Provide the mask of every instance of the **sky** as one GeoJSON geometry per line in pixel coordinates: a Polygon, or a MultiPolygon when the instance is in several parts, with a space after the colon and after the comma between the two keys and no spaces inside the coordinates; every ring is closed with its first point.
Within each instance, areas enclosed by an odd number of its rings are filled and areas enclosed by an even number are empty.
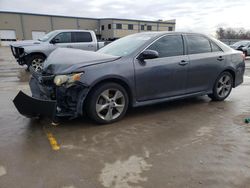
{"type": "Polygon", "coordinates": [[[102,18],[125,18],[132,19],[155,20],[161,19],[166,20],[176,19],[176,31],[188,31],[199,32],[213,35],[218,27],[229,27],[250,29],[250,0],[174,0],[0,0],[0,11],[10,11],[34,13],[72,16],[102,18]]]}

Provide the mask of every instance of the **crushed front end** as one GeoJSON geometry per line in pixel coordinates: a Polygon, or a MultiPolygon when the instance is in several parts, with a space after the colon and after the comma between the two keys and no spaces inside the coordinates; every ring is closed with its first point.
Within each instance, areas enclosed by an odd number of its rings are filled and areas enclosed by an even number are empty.
{"type": "Polygon", "coordinates": [[[13,102],[18,110],[21,114],[28,117],[45,116],[53,119],[59,117],[66,116],[71,118],[75,118],[82,115],[83,103],[88,91],[88,87],[80,81],[82,73],[67,75],[49,75],[33,72],[29,83],[32,95],[31,97],[27,95],[20,91],[16,97],[13,102]],[[69,80],[73,78],[75,80],[69,80]]]}

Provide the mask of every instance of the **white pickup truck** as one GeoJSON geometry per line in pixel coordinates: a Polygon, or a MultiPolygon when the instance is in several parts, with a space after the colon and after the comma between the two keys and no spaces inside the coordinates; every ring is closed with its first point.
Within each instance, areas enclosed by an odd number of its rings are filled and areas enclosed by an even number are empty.
{"type": "Polygon", "coordinates": [[[44,60],[48,57],[49,54],[57,48],[61,47],[66,48],[73,48],[91,51],[95,51],[104,46],[104,42],[97,42],[96,36],[94,32],[90,30],[55,30],[48,33],[43,37],[37,41],[33,40],[29,40],[19,41],[11,44],[11,48],[13,55],[21,66],[26,64],[29,69],[30,65],[33,69],[33,70],[38,72],[42,70],[44,60]]]}

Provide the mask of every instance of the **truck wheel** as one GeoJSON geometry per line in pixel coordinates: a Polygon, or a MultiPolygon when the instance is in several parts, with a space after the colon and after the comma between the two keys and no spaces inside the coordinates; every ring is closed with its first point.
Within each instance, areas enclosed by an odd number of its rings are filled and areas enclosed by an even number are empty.
{"type": "Polygon", "coordinates": [[[208,95],[212,100],[217,101],[222,101],[226,99],[229,95],[231,92],[233,84],[233,78],[230,72],[224,72],[220,74],[215,83],[213,89],[213,93],[208,95]]]}
{"type": "Polygon", "coordinates": [[[90,118],[96,122],[100,124],[103,124],[112,123],[121,119],[125,114],[127,110],[129,101],[127,92],[126,91],[122,86],[116,83],[109,82],[111,83],[105,83],[96,87],[90,94],[90,96],[87,102],[87,113],[90,118]]]}
{"type": "Polygon", "coordinates": [[[45,59],[45,56],[39,54],[36,54],[32,55],[29,57],[27,63],[29,71],[31,67],[35,72],[41,72],[43,68],[43,63],[45,59]]]}

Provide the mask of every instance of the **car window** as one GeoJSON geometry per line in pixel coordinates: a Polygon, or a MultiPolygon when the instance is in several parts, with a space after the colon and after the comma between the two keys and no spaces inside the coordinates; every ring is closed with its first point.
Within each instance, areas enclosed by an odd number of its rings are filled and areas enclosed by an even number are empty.
{"type": "Polygon", "coordinates": [[[210,41],[212,49],[213,52],[217,52],[222,51],[220,47],[216,44],[215,43],[210,41]]]}
{"type": "Polygon", "coordinates": [[[69,32],[62,32],[63,33],[59,33],[57,36],[56,35],[54,39],[58,40],[57,41],[57,43],[71,43],[71,33],[69,32]]]}
{"type": "Polygon", "coordinates": [[[212,51],[209,40],[206,38],[202,36],[191,35],[187,35],[186,37],[187,39],[188,49],[188,53],[191,54],[207,53],[212,51]]]}
{"type": "Polygon", "coordinates": [[[150,50],[154,50],[158,52],[159,53],[159,57],[165,57],[176,56],[183,55],[184,48],[183,45],[182,36],[180,35],[168,35],[170,36],[165,36],[159,39],[152,44],[147,48],[150,50]]]}
{"type": "Polygon", "coordinates": [[[72,32],[72,42],[92,42],[92,36],[91,36],[90,32],[72,32]]]}

